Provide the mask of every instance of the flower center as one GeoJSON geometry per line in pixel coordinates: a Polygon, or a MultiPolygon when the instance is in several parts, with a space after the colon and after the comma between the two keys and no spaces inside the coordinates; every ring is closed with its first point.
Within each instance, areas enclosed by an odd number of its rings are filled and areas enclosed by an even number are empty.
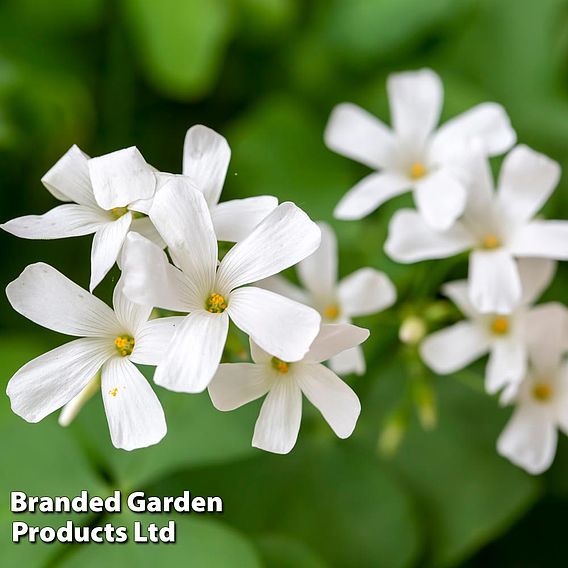
{"type": "Polygon", "coordinates": [[[484,237],[482,244],[483,248],[490,250],[498,248],[501,244],[500,240],[499,239],[496,235],[492,234],[489,234],[484,237]]]}
{"type": "Polygon", "coordinates": [[[128,212],[128,208],[126,207],[116,207],[111,209],[111,213],[115,219],[118,219],[124,215],[128,212]]]}
{"type": "Polygon", "coordinates": [[[425,165],[420,162],[415,162],[410,166],[410,170],[409,172],[410,176],[413,180],[417,180],[421,178],[425,175],[427,171],[425,165]]]}
{"type": "Polygon", "coordinates": [[[329,304],[323,309],[323,313],[324,317],[328,320],[335,320],[339,315],[339,309],[337,305],[333,304],[329,304]]]}
{"type": "Polygon", "coordinates": [[[211,313],[220,313],[224,312],[227,307],[227,303],[224,297],[217,293],[211,293],[207,300],[205,306],[207,311],[211,313]]]}
{"type": "Polygon", "coordinates": [[[507,317],[503,316],[498,316],[493,319],[491,326],[491,330],[494,334],[498,335],[502,335],[506,334],[509,330],[509,321],[507,317]]]}
{"type": "Polygon", "coordinates": [[[532,392],[533,396],[537,401],[541,402],[545,402],[549,400],[552,396],[553,392],[551,386],[546,383],[537,383],[533,388],[532,392]]]}
{"type": "Polygon", "coordinates": [[[279,372],[279,373],[284,374],[288,373],[290,364],[281,360],[276,357],[272,357],[271,362],[272,367],[279,372]]]}
{"type": "Polygon", "coordinates": [[[126,335],[116,337],[114,343],[119,354],[123,357],[131,355],[134,348],[135,342],[134,338],[130,336],[126,335]]]}

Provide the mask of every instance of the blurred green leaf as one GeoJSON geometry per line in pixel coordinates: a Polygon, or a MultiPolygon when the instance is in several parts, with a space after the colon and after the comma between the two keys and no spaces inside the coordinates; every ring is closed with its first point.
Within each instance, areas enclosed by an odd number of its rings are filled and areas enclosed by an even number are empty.
{"type": "Polygon", "coordinates": [[[232,18],[230,1],[226,0],[210,0],[203,2],[196,0],[162,0],[158,3],[152,0],[123,0],[124,12],[146,76],[156,89],[168,96],[182,100],[188,100],[203,96],[214,84],[220,68],[225,47],[230,35],[232,18]]]}
{"type": "Polygon", "coordinates": [[[245,41],[260,41],[273,43],[279,40],[284,32],[288,31],[296,21],[298,13],[298,5],[297,0],[238,0],[238,9],[239,23],[241,30],[241,34],[245,41]]]}
{"type": "Polygon", "coordinates": [[[259,550],[265,566],[272,568],[326,568],[331,565],[326,563],[304,544],[297,540],[286,536],[276,535],[268,535],[263,537],[258,538],[255,542],[259,550]]]}

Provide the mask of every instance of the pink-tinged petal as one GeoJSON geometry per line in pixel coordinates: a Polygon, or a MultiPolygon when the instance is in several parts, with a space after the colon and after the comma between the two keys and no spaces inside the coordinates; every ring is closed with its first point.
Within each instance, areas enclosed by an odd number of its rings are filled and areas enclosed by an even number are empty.
{"type": "Polygon", "coordinates": [[[211,381],[219,365],[227,336],[229,319],[226,313],[214,314],[203,311],[195,311],[184,318],[177,328],[166,354],[156,369],[154,380],[158,385],[176,392],[196,393],[205,390],[211,381]]]}
{"type": "Polygon", "coordinates": [[[320,329],[318,335],[311,345],[309,351],[304,357],[304,361],[318,363],[329,360],[333,356],[359,345],[365,341],[369,336],[369,330],[350,324],[344,324],[323,324],[320,329]]]}
{"type": "Polygon", "coordinates": [[[132,213],[128,212],[115,221],[101,226],[94,236],[91,251],[91,276],[89,289],[92,291],[103,279],[118,259],[123,244],[131,225],[132,217],[132,213]]]}
{"type": "Polygon", "coordinates": [[[373,314],[383,310],[394,304],[396,300],[396,289],[387,275],[372,268],[363,268],[358,270],[341,280],[338,287],[338,296],[342,314],[351,317],[358,317],[373,314]]]}
{"type": "Polygon", "coordinates": [[[489,349],[489,340],[487,334],[478,326],[468,321],[463,321],[441,330],[433,333],[424,339],[420,346],[420,354],[424,362],[435,372],[442,375],[453,373],[465,367],[487,353],[489,349]]]}
{"type": "Polygon", "coordinates": [[[158,365],[169,351],[175,333],[177,329],[182,323],[184,318],[179,316],[172,316],[150,320],[145,323],[139,328],[135,338],[135,344],[134,349],[130,358],[134,363],[154,366],[158,365]]]}
{"type": "Polygon", "coordinates": [[[0,225],[2,229],[20,238],[33,239],[55,239],[87,235],[95,232],[103,225],[108,223],[112,220],[100,210],[81,205],[71,204],[65,204],[55,208],[42,215],[29,215],[17,218],[0,225]]]}
{"type": "Polygon", "coordinates": [[[326,146],[335,152],[376,169],[384,167],[391,163],[394,145],[392,132],[377,118],[358,106],[350,103],[343,103],[336,106],[331,113],[324,135],[324,139],[326,146]]]}
{"type": "Polygon", "coordinates": [[[474,246],[476,240],[461,223],[457,222],[449,229],[445,231],[437,231],[430,227],[417,211],[407,210],[399,210],[393,217],[390,223],[388,236],[385,246],[385,250],[390,257],[397,262],[410,263],[430,259],[438,259],[450,257],[462,252],[474,246]]]}
{"type": "Polygon", "coordinates": [[[532,221],[518,230],[510,247],[512,251],[516,256],[523,257],[536,257],[549,258],[559,260],[568,260],[568,222],[559,220],[548,220],[546,221],[532,221]]]}
{"type": "Polygon", "coordinates": [[[367,216],[388,200],[404,193],[410,189],[410,184],[406,178],[396,173],[385,171],[368,175],[349,190],[336,206],[334,212],[334,218],[344,220],[358,220],[367,216]]]}
{"type": "Polygon", "coordinates": [[[290,452],[296,443],[300,427],[302,410],[302,398],[301,391],[293,377],[286,377],[276,382],[268,394],[263,404],[255,427],[252,445],[263,450],[285,455],[290,452]]]}
{"type": "Polygon", "coordinates": [[[361,410],[360,402],[354,391],[331,370],[320,364],[303,365],[296,373],[298,384],[306,397],[321,413],[337,436],[344,439],[350,436],[354,429],[361,410]]]}
{"type": "Polygon", "coordinates": [[[543,154],[537,152],[524,145],[518,145],[506,157],[501,168],[499,179],[497,196],[501,206],[508,216],[518,222],[528,221],[538,212],[551,195],[558,183],[560,176],[560,165],[543,154]]]}
{"type": "Polygon", "coordinates": [[[337,375],[344,376],[353,373],[357,375],[363,375],[366,370],[366,366],[364,354],[362,349],[359,345],[350,349],[345,350],[329,359],[329,366],[337,375]]]}
{"type": "Polygon", "coordinates": [[[112,356],[112,342],[106,339],[82,338],[70,342],[34,359],[22,367],[10,380],[7,386],[7,394],[10,399],[13,412],[30,422],[38,422],[73,399],[99,371],[105,361],[112,356]]]}
{"type": "Polygon", "coordinates": [[[36,263],[25,268],[19,277],[7,286],[6,291],[9,302],[16,311],[35,323],[52,330],[68,335],[84,337],[102,337],[111,335],[120,331],[120,324],[109,306],[67,278],[54,268],[44,263],[36,263]]]}
{"type": "Polygon", "coordinates": [[[167,433],[166,421],[160,401],[143,375],[127,358],[114,357],[105,363],[102,370],[101,391],[112,442],[115,447],[128,451],[153,445],[159,442],[167,433]]]}
{"type": "Polygon", "coordinates": [[[267,290],[254,287],[246,287],[235,290],[231,294],[227,311],[235,324],[252,338],[259,346],[270,354],[288,362],[301,360],[307,352],[309,348],[319,331],[321,316],[313,309],[267,290]]]}
{"type": "Polygon", "coordinates": [[[522,286],[522,303],[526,305],[534,303],[548,287],[552,281],[556,271],[556,262],[549,259],[539,258],[520,258],[517,263],[522,286]]]}
{"type": "Polygon", "coordinates": [[[523,338],[511,337],[494,342],[491,351],[486,369],[485,388],[489,394],[494,394],[509,384],[519,385],[526,375],[527,369],[527,361],[528,357],[525,344],[523,338]]]}
{"type": "Polygon", "coordinates": [[[509,251],[502,249],[495,250],[476,250],[470,255],[469,276],[470,302],[480,313],[510,314],[519,304],[522,296],[522,287],[516,262],[509,251]]]}
{"type": "Polygon", "coordinates": [[[278,201],[276,197],[270,196],[260,196],[241,199],[237,199],[220,203],[211,207],[211,215],[217,239],[217,240],[231,242],[238,242],[246,238],[259,223],[278,206],[278,201]]]}
{"type": "Polygon", "coordinates": [[[292,203],[287,202],[280,205],[271,213],[243,240],[238,243],[225,255],[218,270],[217,283],[222,290],[231,290],[240,286],[269,277],[299,262],[315,251],[320,244],[321,232],[318,226],[310,219],[306,213],[292,203]]]}
{"type": "Polygon", "coordinates": [[[134,147],[120,150],[89,160],[88,165],[94,193],[97,203],[104,209],[108,210],[119,207],[123,207],[140,199],[148,199],[152,197],[156,189],[156,179],[153,168],[147,164],[140,152],[134,147]]]}
{"type": "Polygon", "coordinates": [[[231,364],[221,364],[208,388],[209,395],[215,408],[222,411],[229,411],[240,407],[265,395],[269,390],[272,384],[265,365],[259,365],[252,363],[235,363],[231,364]]]}
{"type": "Polygon", "coordinates": [[[183,157],[183,174],[191,178],[210,206],[217,204],[222,190],[231,156],[231,150],[225,138],[211,129],[201,125],[195,125],[187,131],[184,144],[183,157]]]}

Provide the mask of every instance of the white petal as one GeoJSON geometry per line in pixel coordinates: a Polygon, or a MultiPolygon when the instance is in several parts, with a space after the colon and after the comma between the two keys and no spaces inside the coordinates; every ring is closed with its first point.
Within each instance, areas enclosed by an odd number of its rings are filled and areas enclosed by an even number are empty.
{"type": "Polygon", "coordinates": [[[510,384],[514,384],[518,385],[525,377],[527,369],[527,353],[524,341],[517,338],[514,337],[494,342],[491,351],[486,370],[485,387],[489,394],[493,394],[510,384]]]}
{"type": "Polygon", "coordinates": [[[220,362],[228,331],[229,320],[227,313],[213,314],[203,311],[195,311],[185,317],[177,328],[166,355],[156,369],[154,380],[157,384],[175,392],[197,393],[206,389],[214,375],[220,362]]]}
{"type": "Polygon", "coordinates": [[[321,231],[321,243],[317,250],[299,263],[297,268],[299,278],[304,287],[311,292],[312,296],[321,298],[325,300],[331,298],[335,295],[335,289],[337,281],[337,265],[338,259],[337,240],[335,234],[328,224],[320,222],[318,225],[321,231]]]}
{"type": "Polygon", "coordinates": [[[140,372],[127,358],[113,357],[103,366],[102,373],[101,391],[112,442],[115,447],[127,450],[141,448],[156,444],[166,435],[167,429],[164,413],[159,400],[146,379],[140,372]]]}
{"type": "Polygon", "coordinates": [[[100,300],[67,278],[54,268],[44,263],[37,263],[26,267],[19,277],[7,286],[6,294],[13,308],[25,317],[42,326],[64,334],[85,337],[98,337],[110,335],[120,331],[119,323],[110,307],[100,300]]]}
{"type": "Polygon", "coordinates": [[[289,362],[302,360],[319,331],[321,317],[315,310],[269,291],[254,287],[245,287],[232,292],[230,297],[227,311],[235,324],[246,333],[263,349],[272,355],[289,362]]]}
{"type": "Polygon", "coordinates": [[[91,251],[91,267],[90,290],[92,291],[103,279],[118,259],[123,244],[130,227],[132,219],[132,214],[128,212],[115,221],[101,226],[94,236],[91,251]]]}
{"type": "Polygon", "coordinates": [[[439,76],[430,69],[420,69],[422,70],[391,74],[387,81],[387,88],[393,126],[396,133],[406,141],[421,145],[435,128],[439,120],[443,99],[443,87],[439,76]]]}
{"type": "Polygon", "coordinates": [[[223,289],[230,290],[242,285],[257,281],[277,273],[299,262],[316,250],[320,242],[321,232],[318,226],[299,208],[292,203],[287,202],[280,205],[254,229],[250,235],[235,245],[224,257],[218,270],[217,283],[223,289]]]}
{"type": "Polygon", "coordinates": [[[217,239],[217,240],[231,242],[238,242],[248,236],[257,225],[270,213],[278,206],[278,201],[276,197],[270,196],[261,196],[242,199],[237,199],[220,203],[211,207],[211,215],[217,239]]]}
{"type": "Polygon", "coordinates": [[[478,149],[486,156],[496,156],[506,151],[515,143],[516,135],[511,126],[509,118],[505,110],[501,105],[494,103],[482,103],[448,121],[438,129],[434,136],[433,143],[433,152],[438,156],[448,156],[452,154],[455,147],[462,147],[473,142],[478,149]]]}
{"type": "Polygon", "coordinates": [[[134,232],[138,233],[149,240],[154,243],[162,249],[166,249],[166,243],[162,238],[149,217],[144,217],[140,218],[133,218],[130,230],[134,232]]]}
{"type": "Polygon", "coordinates": [[[384,171],[377,173],[372,173],[364,178],[349,190],[336,206],[334,212],[334,217],[343,220],[358,220],[363,218],[371,213],[381,205],[390,199],[407,191],[410,189],[410,184],[407,179],[396,173],[384,171]]]}
{"type": "Polygon", "coordinates": [[[186,134],[183,153],[183,173],[191,178],[210,206],[217,204],[222,190],[231,155],[231,150],[225,138],[211,129],[201,125],[195,125],[188,130],[186,134]]]}
{"type": "Polygon", "coordinates": [[[497,444],[498,452],[516,465],[535,475],[543,472],[549,468],[554,458],[557,442],[557,432],[551,416],[547,415],[546,408],[535,405],[527,404],[516,409],[512,417],[499,437],[497,444]]]}
{"type": "Polygon", "coordinates": [[[256,363],[267,363],[271,360],[273,356],[269,353],[265,351],[259,346],[249,337],[249,341],[251,356],[252,360],[256,363]]]}
{"type": "Polygon", "coordinates": [[[428,224],[439,231],[443,231],[451,227],[465,209],[467,193],[463,184],[447,169],[439,169],[418,182],[414,191],[414,197],[417,208],[428,224]]]}
{"type": "Polygon", "coordinates": [[[378,119],[363,109],[351,103],[343,103],[336,106],[331,113],[324,135],[324,140],[327,147],[336,152],[375,169],[388,165],[392,161],[393,139],[391,131],[378,119]]]}
{"type": "Polygon", "coordinates": [[[211,291],[217,264],[217,242],[208,206],[202,194],[183,177],[174,177],[157,193],[150,211],[150,217],[168,246],[170,254],[174,261],[195,284],[196,289],[201,293],[206,293],[211,291]]]}
{"type": "Polygon", "coordinates": [[[90,380],[84,388],[68,402],[63,407],[59,415],[58,424],[64,427],[68,426],[72,423],[83,407],[96,393],[100,391],[101,382],[100,377],[100,373],[97,373],[94,378],[90,380]]]}
{"type": "Polygon", "coordinates": [[[390,257],[397,262],[410,263],[428,259],[437,259],[450,257],[466,250],[476,244],[473,237],[458,221],[447,231],[434,231],[417,212],[410,210],[399,210],[393,217],[389,226],[389,233],[385,246],[385,250],[390,257]]]}
{"type": "Polygon", "coordinates": [[[357,375],[363,375],[366,370],[366,365],[363,350],[359,345],[350,349],[345,350],[338,354],[333,356],[329,361],[330,368],[336,373],[341,376],[347,375],[353,373],[357,375]]]}
{"type": "Polygon", "coordinates": [[[124,326],[124,330],[134,335],[136,335],[139,328],[149,319],[153,306],[148,304],[138,304],[131,301],[124,293],[124,278],[121,277],[114,288],[113,295],[113,304],[115,315],[122,326],[124,326]]]}
{"type": "Polygon", "coordinates": [[[112,354],[112,343],[108,340],[89,338],[83,338],[70,342],[34,359],[22,367],[9,381],[6,392],[10,399],[13,412],[30,422],[37,422],[64,405],[76,396],[98,372],[103,364],[112,354]]]}
{"type": "Polygon", "coordinates": [[[471,252],[469,271],[470,300],[477,310],[482,313],[488,313],[507,314],[511,313],[521,300],[522,290],[519,273],[515,260],[507,250],[499,249],[494,251],[478,250],[471,252]]]}
{"type": "Polygon", "coordinates": [[[311,345],[309,350],[303,360],[316,363],[326,361],[335,355],[359,345],[365,341],[369,336],[369,330],[350,324],[341,323],[343,324],[323,324],[320,329],[318,335],[311,345]]]}
{"type": "Polygon", "coordinates": [[[485,354],[489,348],[489,341],[487,336],[480,327],[468,321],[463,321],[433,333],[424,339],[420,346],[420,355],[426,364],[437,373],[443,375],[453,373],[465,367],[485,354]]]}
{"type": "Polygon", "coordinates": [[[498,199],[508,216],[518,221],[528,221],[538,212],[551,195],[558,183],[560,176],[560,165],[543,154],[537,152],[524,145],[519,145],[510,152],[506,157],[501,168],[498,186],[498,199]]]}
{"type": "Polygon", "coordinates": [[[469,296],[469,284],[467,280],[461,280],[444,284],[442,287],[443,294],[449,298],[460,310],[463,314],[469,318],[475,318],[479,316],[479,313],[471,303],[469,296]]]}
{"type": "Polygon", "coordinates": [[[275,275],[259,281],[255,283],[255,286],[266,289],[293,300],[305,304],[309,304],[310,299],[307,293],[299,287],[293,284],[283,276],[275,275]]]}
{"type": "Polygon", "coordinates": [[[85,154],[74,144],[42,178],[42,182],[47,189],[58,199],[62,201],[72,201],[82,205],[93,206],[97,206],[94,196],[88,169],[88,163],[89,157],[85,154]]]}
{"type": "Polygon", "coordinates": [[[354,272],[340,281],[338,288],[338,296],[342,314],[351,317],[355,317],[373,314],[383,310],[394,304],[396,300],[396,289],[387,275],[372,268],[363,268],[354,272]]]}
{"type": "Polygon", "coordinates": [[[259,365],[251,363],[236,363],[232,364],[221,364],[208,388],[209,395],[216,409],[223,411],[232,410],[259,398],[267,393],[272,385],[266,371],[266,365],[259,365]]]}
{"type": "Polygon", "coordinates": [[[263,450],[281,454],[289,453],[295,445],[300,428],[302,409],[302,400],[301,390],[291,377],[287,379],[281,379],[272,387],[263,404],[255,427],[252,445],[263,450]]]}
{"type": "Polygon", "coordinates": [[[185,312],[190,311],[192,297],[191,292],[181,271],[170,264],[165,253],[160,247],[138,234],[130,232],[125,241],[121,261],[121,266],[123,271],[124,289],[126,296],[136,303],[150,305],[170,310],[185,312]]]}
{"type": "Polygon", "coordinates": [[[510,249],[518,256],[527,257],[538,257],[549,258],[559,260],[568,260],[568,222],[557,220],[550,221],[534,221],[521,228],[516,235],[510,249]]]}
{"type": "Polygon", "coordinates": [[[521,258],[517,263],[523,291],[522,296],[522,302],[527,305],[535,302],[549,286],[556,272],[556,262],[549,259],[537,258],[521,258]]]}
{"type": "Polygon", "coordinates": [[[130,147],[89,160],[88,164],[95,197],[101,208],[108,210],[118,207],[123,207],[139,199],[148,199],[152,197],[156,189],[156,180],[152,166],[148,165],[136,147],[130,147]]]}
{"type": "Polygon", "coordinates": [[[492,226],[493,218],[496,214],[494,181],[490,161],[476,149],[472,149],[455,159],[456,165],[460,170],[463,180],[468,188],[466,206],[464,214],[464,218],[484,236],[488,229],[495,230],[492,226]]]}
{"type": "Polygon", "coordinates": [[[103,212],[86,206],[73,204],[65,204],[55,208],[42,215],[30,215],[16,218],[0,225],[2,229],[20,238],[33,239],[55,239],[86,235],[95,232],[101,225],[110,222],[109,218],[105,217],[103,212]]]}
{"type": "Polygon", "coordinates": [[[347,438],[352,434],[361,410],[360,402],[354,391],[331,370],[320,364],[303,365],[296,375],[300,388],[309,401],[318,409],[339,438],[347,438]]]}
{"type": "Polygon", "coordinates": [[[149,320],[139,328],[135,338],[135,346],[130,358],[134,363],[154,366],[160,364],[166,354],[169,350],[175,332],[182,322],[184,318],[179,316],[174,316],[149,320]]]}

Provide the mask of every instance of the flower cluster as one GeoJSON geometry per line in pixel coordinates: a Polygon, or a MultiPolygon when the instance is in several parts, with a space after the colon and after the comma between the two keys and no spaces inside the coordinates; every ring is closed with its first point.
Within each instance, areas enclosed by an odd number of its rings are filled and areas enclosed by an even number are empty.
{"type": "Polygon", "coordinates": [[[339,104],[332,112],[324,137],[329,148],[376,170],[354,186],[336,206],[335,216],[342,219],[361,219],[390,198],[412,189],[417,210],[403,209],[396,212],[390,222],[385,251],[394,261],[405,263],[446,258],[469,251],[469,279],[446,284],[442,290],[468,319],[431,334],[420,345],[420,353],[425,363],[440,375],[455,372],[489,352],[485,382],[487,393],[501,392],[501,402],[516,404],[516,410],[498,442],[498,452],[533,474],[549,468],[556,450],[557,427],[568,433],[568,367],[563,359],[568,346],[568,320],[565,306],[555,303],[532,306],[554,277],[555,261],[568,259],[568,221],[550,221],[535,217],[560,181],[560,166],[553,160],[523,145],[514,146],[516,138],[504,108],[492,103],[481,104],[435,129],[441,112],[443,92],[439,77],[429,69],[390,75],[387,85],[393,125],[392,130],[364,110],[352,104],[339,104]],[[488,159],[505,153],[496,189],[488,159]]]}

